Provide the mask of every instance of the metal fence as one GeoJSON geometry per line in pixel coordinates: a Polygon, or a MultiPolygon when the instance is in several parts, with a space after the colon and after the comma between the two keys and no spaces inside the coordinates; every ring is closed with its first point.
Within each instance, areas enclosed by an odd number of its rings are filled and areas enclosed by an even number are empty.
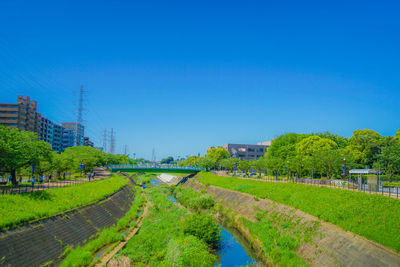
{"type": "Polygon", "coordinates": [[[265,176],[258,177],[254,176],[247,176],[249,177],[241,176],[233,176],[238,178],[255,180],[272,182],[289,183],[295,183],[311,185],[318,186],[322,186],[341,189],[345,190],[358,191],[367,193],[372,194],[376,194],[388,196],[394,198],[400,199],[400,188],[392,186],[385,186],[365,183],[365,181],[359,184],[356,179],[340,180],[324,180],[305,178],[298,178],[292,177],[288,178],[265,176]]]}
{"type": "Polygon", "coordinates": [[[87,178],[78,179],[70,180],[59,180],[45,181],[41,183],[35,183],[34,185],[30,184],[26,184],[13,186],[0,186],[0,194],[4,195],[7,194],[15,194],[28,193],[36,191],[40,191],[49,189],[54,188],[58,188],[67,186],[71,186],[83,183],[101,180],[109,177],[102,176],[98,176],[100,177],[91,178],[90,180],[87,178]]]}

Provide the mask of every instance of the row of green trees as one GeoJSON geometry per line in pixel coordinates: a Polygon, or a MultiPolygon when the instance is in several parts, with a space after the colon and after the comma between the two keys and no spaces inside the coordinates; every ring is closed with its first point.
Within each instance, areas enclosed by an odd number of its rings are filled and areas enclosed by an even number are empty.
{"type": "Polygon", "coordinates": [[[339,177],[343,174],[343,166],[345,163],[345,170],[348,174],[349,168],[380,168],[388,177],[391,180],[394,174],[400,174],[400,128],[394,136],[382,136],[378,133],[368,129],[354,131],[351,137],[347,138],[327,132],[323,133],[308,134],[288,133],[282,135],[273,140],[271,145],[263,157],[250,161],[231,158],[229,152],[221,147],[210,149],[204,157],[190,156],[180,164],[186,165],[203,167],[207,169],[214,168],[224,168],[228,170],[238,169],[243,171],[256,170],[260,173],[264,171],[276,175],[284,175],[289,172],[299,177],[310,176],[308,177],[325,176],[328,178],[339,177]]]}
{"type": "Polygon", "coordinates": [[[20,131],[17,129],[0,126],[0,172],[11,173],[13,185],[17,183],[17,173],[28,174],[33,173],[37,175],[50,174],[57,174],[59,177],[62,173],[86,172],[92,172],[94,167],[99,166],[103,166],[107,164],[132,164],[135,162],[127,156],[123,155],[117,155],[105,153],[98,149],[84,146],[74,147],[67,148],[64,152],[60,153],[54,152],[48,142],[40,141],[36,133],[25,131],[20,131]]]}

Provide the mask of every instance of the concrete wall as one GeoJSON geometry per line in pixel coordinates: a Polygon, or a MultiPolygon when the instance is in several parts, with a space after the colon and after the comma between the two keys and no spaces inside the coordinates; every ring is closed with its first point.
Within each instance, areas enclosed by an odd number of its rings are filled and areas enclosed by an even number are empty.
{"type": "Polygon", "coordinates": [[[130,184],[129,184],[106,199],[90,205],[60,215],[45,219],[26,225],[14,230],[0,233],[0,266],[39,266],[52,261],[59,262],[59,258],[67,245],[74,246],[83,244],[93,236],[100,229],[111,226],[128,211],[134,199],[134,195],[130,184]]]}

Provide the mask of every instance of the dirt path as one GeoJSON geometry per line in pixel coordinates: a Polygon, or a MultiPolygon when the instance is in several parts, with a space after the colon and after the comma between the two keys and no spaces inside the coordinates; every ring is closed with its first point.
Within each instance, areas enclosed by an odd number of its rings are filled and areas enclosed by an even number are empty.
{"type": "MultiPolygon", "coordinates": [[[[148,204],[146,204],[143,210],[142,216],[139,218],[137,226],[128,234],[126,236],[123,241],[122,241],[111,251],[101,258],[101,259],[95,266],[97,267],[108,266],[108,264],[116,254],[119,251],[124,247],[127,243],[139,230],[142,224],[144,217],[147,216],[148,212],[148,204]]],[[[115,263],[114,263],[110,265],[115,265],[115,263]]],[[[119,264],[116,265],[119,266],[119,264]]],[[[128,266],[130,265],[125,265],[128,266]]]]}
{"type": "MultiPolygon", "coordinates": [[[[297,253],[308,263],[313,266],[400,266],[400,255],[378,244],[357,235],[351,232],[346,231],[335,225],[322,221],[311,215],[282,204],[266,199],[255,200],[254,196],[239,192],[212,186],[209,186],[206,193],[212,196],[223,205],[236,211],[251,220],[254,220],[254,216],[258,209],[274,212],[284,216],[296,216],[304,223],[312,223],[319,222],[320,226],[317,233],[311,243],[305,243],[298,249],[297,253]]],[[[205,186],[192,179],[187,185],[197,190],[201,190],[205,186]]]]}

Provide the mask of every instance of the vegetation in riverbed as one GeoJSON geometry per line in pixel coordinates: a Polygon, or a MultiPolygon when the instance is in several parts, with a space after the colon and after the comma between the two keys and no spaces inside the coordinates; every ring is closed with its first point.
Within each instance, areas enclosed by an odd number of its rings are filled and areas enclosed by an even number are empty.
{"type": "Polygon", "coordinates": [[[131,207],[129,211],[119,220],[115,226],[102,230],[96,238],[86,244],[82,247],[79,246],[73,249],[68,247],[64,253],[65,257],[66,256],[60,266],[63,267],[70,267],[87,266],[91,264],[96,252],[107,245],[124,240],[121,231],[129,227],[136,227],[136,220],[139,216],[139,211],[145,202],[145,198],[142,196],[140,187],[136,187],[136,196],[134,202],[131,207]]]}
{"type": "Polygon", "coordinates": [[[186,207],[199,211],[203,209],[209,209],[213,207],[215,203],[214,199],[210,196],[198,193],[191,188],[184,187],[178,186],[179,187],[175,187],[174,192],[176,198],[180,203],[186,207]]]}
{"type": "Polygon", "coordinates": [[[0,199],[0,228],[4,230],[8,227],[17,225],[22,222],[48,217],[64,211],[88,204],[105,197],[116,191],[125,185],[128,180],[114,174],[111,178],[88,183],[83,183],[68,187],[55,188],[42,191],[36,191],[31,193],[14,195],[3,195],[0,199]]]}
{"type": "Polygon", "coordinates": [[[219,233],[220,229],[215,228],[215,222],[189,215],[185,209],[180,208],[167,199],[169,190],[161,186],[145,189],[151,203],[148,216],[143,221],[142,226],[138,234],[134,236],[120,253],[129,257],[132,263],[138,266],[211,266],[217,261],[217,257],[211,252],[211,246],[207,246],[206,237],[215,235],[216,232],[209,234],[211,228],[219,233]],[[202,226],[199,231],[195,233],[185,232],[185,225],[192,223],[202,226]]]}
{"type": "Polygon", "coordinates": [[[322,187],[318,187],[310,185],[268,182],[238,179],[230,177],[220,177],[208,172],[203,172],[198,175],[200,182],[207,185],[213,185],[250,194],[254,195],[260,198],[267,198],[300,209],[321,219],[335,224],[347,230],[351,231],[395,250],[400,251],[400,215],[400,202],[399,200],[378,195],[374,195],[332,188],[322,187]]]}

